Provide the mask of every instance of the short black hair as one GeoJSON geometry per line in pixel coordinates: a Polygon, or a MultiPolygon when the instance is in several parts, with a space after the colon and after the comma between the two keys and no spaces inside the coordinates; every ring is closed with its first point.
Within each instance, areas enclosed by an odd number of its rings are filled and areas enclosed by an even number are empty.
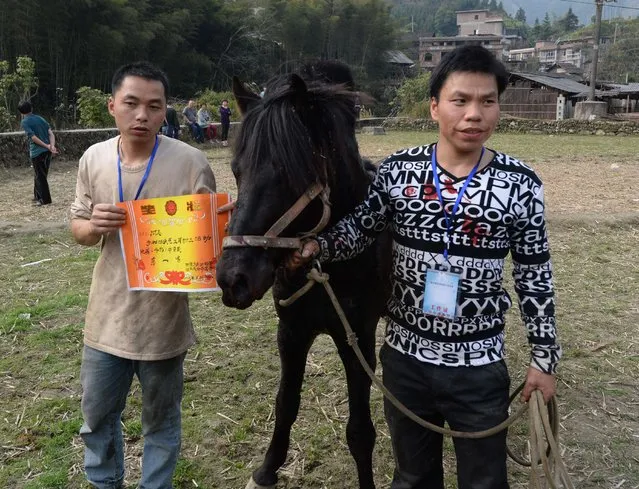
{"type": "Polygon", "coordinates": [[[114,95],[120,87],[124,79],[128,76],[135,76],[143,78],[147,80],[160,81],[164,87],[165,99],[168,99],[169,93],[169,83],[167,75],[158,67],[147,61],[139,61],[121,66],[117,69],[112,79],[111,87],[112,91],[112,95],[114,95]]]}
{"type": "Polygon", "coordinates": [[[28,114],[32,112],[32,104],[28,101],[24,100],[26,101],[21,101],[18,106],[18,111],[22,114],[28,114]]]}
{"type": "Polygon", "coordinates": [[[480,73],[495,76],[498,89],[498,95],[501,95],[507,86],[509,74],[504,66],[492,53],[482,46],[476,45],[468,45],[457,48],[445,55],[440,62],[435,68],[431,76],[429,84],[430,92],[430,96],[438,100],[442,88],[449,76],[456,72],[463,72],[480,73]]]}

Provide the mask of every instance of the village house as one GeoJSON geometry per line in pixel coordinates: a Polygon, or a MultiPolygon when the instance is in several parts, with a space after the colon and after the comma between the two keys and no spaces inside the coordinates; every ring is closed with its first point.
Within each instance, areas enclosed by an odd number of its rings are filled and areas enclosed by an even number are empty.
{"type": "Polygon", "coordinates": [[[419,64],[421,69],[431,70],[440,62],[443,56],[458,47],[469,44],[482,45],[500,59],[504,59],[511,41],[506,34],[502,17],[495,15],[487,10],[456,11],[458,32],[456,36],[438,37],[419,37],[419,64]]]}
{"type": "MultiPolygon", "coordinates": [[[[575,39],[551,41],[538,41],[534,47],[515,48],[519,40],[506,31],[502,17],[487,10],[457,11],[457,35],[442,37],[419,37],[419,67],[423,70],[431,71],[446,54],[463,45],[481,45],[507,64],[511,73],[508,86],[500,101],[502,114],[529,119],[558,120],[573,117],[576,102],[584,100],[589,96],[588,80],[594,41],[592,36],[575,39]]],[[[628,85],[608,86],[597,82],[596,99],[608,101],[608,113],[628,116],[639,107],[639,86],[628,85]]],[[[605,46],[608,40],[604,36],[600,42],[605,46]]]]}
{"type": "Polygon", "coordinates": [[[487,10],[470,10],[466,11],[456,11],[457,20],[458,36],[465,36],[486,35],[501,36],[505,35],[503,18],[487,10]]]}
{"type": "Polygon", "coordinates": [[[585,98],[588,87],[583,84],[559,74],[554,75],[539,73],[511,72],[508,85],[500,101],[501,114],[528,119],[559,120],[572,117],[575,103],[585,98]]]}
{"type": "MultiPolygon", "coordinates": [[[[537,41],[534,47],[509,50],[507,58],[509,64],[513,66],[522,66],[528,63],[532,60],[537,60],[539,68],[544,71],[551,67],[570,65],[580,69],[588,75],[590,67],[594,43],[594,39],[591,35],[583,38],[552,41],[544,40],[537,41]]],[[[600,40],[600,46],[604,51],[609,41],[607,37],[603,36],[600,40]]]]}

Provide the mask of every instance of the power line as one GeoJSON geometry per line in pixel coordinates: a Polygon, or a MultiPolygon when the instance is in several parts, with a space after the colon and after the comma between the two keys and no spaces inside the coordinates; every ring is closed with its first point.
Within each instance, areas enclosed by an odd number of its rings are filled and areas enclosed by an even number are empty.
{"type": "MultiPolygon", "coordinates": [[[[609,6],[615,8],[634,10],[639,10],[639,7],[633,7],[609,4],[604,3],[603,6],[609,6]]],[[[569,3],[573,3],[589,5],[593,5],[593,2],[582,1],[578,0],[560,0],[560,1],[569,3]]]]}

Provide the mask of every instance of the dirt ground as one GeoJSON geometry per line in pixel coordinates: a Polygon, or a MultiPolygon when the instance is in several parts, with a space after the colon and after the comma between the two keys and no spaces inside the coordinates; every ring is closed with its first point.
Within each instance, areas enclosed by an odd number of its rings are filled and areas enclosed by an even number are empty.
{"type": "MultiPolygon", "coordinates": [[[[500,135],[495,146],[518,155],[533,166],[545,182],[547,212],[558,287],[560,336],[565,352],[559,377],[559,408],[563,455],[579,489],[639,489],[639,342],[637,328],[639,321],[639,162],[635,155],[639,139],[568,137],[541,140],[537,137],[500,135]]],[[[222,307],[217,298],[197,297],[192,304],[202,343],[189,357],[189,380],[185,405],[186,429],[183,456],[194,467],[183,487],[195,487],[196,479],[225,481],[198,487],[243,488],[247,475],[260,461],[272,430],[272,405],[278,378],[273,334],[275,321],[272,305],[266,300],[241,315],[222,307]],[[247,351],[240,361],[232,351],[247,351]],[[257,355],[257,343],[268,350],[257,355]]],[[[353,464],[343,444],[346,410],[343,375],[330,342],[323,338],[313,348],[307,366],[308,385],[286,466],[282,470],[280,489],[339,488],[341,471],[348,471],[348,480],[353,480],[353,464]]],[[[30,167],[0,169],[0,245],[14,253],[33,239],[74,258],[80,255],[63,236],[68,223],[67,211],[74,197],[77,161],[53,161],[49,179],[54,204],[42,207],[32,206],[33,176],[30,167]],[[6,243],[15,240],[14,248],[6,243]]],[[[422,143],[424,134],[395,134],[383,138],[360,137],[361,153],[376,161],[398,148],[422,143]]],[[[373,395],[375,423],[379,431],[376,480],[380,488],[388,487],[392,464],[379,393],[373,395]]],[[[235,193],[235,184],[229,166],[231,154],[227,148],[206,149],[221,192],[235,193]]],[[[513,371],[513,383],[519,382],[528,355],[525,347],[510,349],[508,362],[513,371]]],[[[525,337],[515,310],[509,314],[509,344],[525,344],[525,337]]],[[[74,482],[80,479],[80,442],[75,438],[73,450],[74,465],[69,471],[69,488],[83,487],[74,482]]],[[[136,474],[139,436],[127,439],[131,474],[136,474]]],[[[526,487],[526,475],[513,465],[513,489],[526,487]]],[[[1,266],[19,267],[22,257],[5,257],[1,266]]],[[[526,445],[515,429],[512,442],[526,445]]],[[[0,357],[15,350],[16,346],[0,349],[0,357]]],[[[10,338],[0,335],[0,347],[10,338]]],[[[455,464],[447,457],[448,468],[455,464]]]]}
{"type": "MultiPolygon", "coordinates": [[[[550,219],[585,219],[609,218],[617,215],[629,217],[639,213],[639,170],[635,154],[605,155],[587,155],[579,154],[564,158],[559,155],[546,159],[538,157],[527,158],[546,184],[545,189],[547,212],[550,219]]],[[[32,193],[32,170],[27,167],[6,169],[0,167],[0,229],[9,227],[14,231],[30,232],[44,226],[56,226],[68,221],[67,211],[74,197],[77,162],[53,159],[49,180],[53,201],[52,205],[41,207],[33,206],[30,200],[32,193]]],[[[229,167],[231,151],[226,148],[205,149],[217,179],[218,191],[235,193],[235,183],[229,167]]],[[[374,161],[378,161],[395,149],[402,146],[404,141],[390,138],[381,144],[370,136],[360,141],[362,154],[374,161]]],[[[624,138],[624,144],[630,143],[636,139],[624,138]]],[[[561,152],[561,142],[557,140],[557,151],[561,152]]]]}

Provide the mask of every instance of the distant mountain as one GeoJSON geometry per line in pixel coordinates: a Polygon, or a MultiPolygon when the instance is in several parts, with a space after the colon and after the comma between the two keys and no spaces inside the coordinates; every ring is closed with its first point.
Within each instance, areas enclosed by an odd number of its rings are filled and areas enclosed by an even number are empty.
{"type": "MultiPolygon", "coordinates": [[[[570,7],[577,16],[578,16],[581,24],[586,25],[591,24],[595,14],[595,0],[566,1],[558,0],[502,0],[505,9],[512,17],[521,6],[526,13],[527,24],[533,25],[537,17],[541,23],[547,11],[552,21],[553,14],[559,17],[564,16],[570,7]]],[[[602,17],[605,20],[618,17],[635,17],[639,16],[639,0],[618,0],[615,2],[608,2],[604,5],[602,17]]]]}
{"type": "MultiPolygon", "coordinates": [[[[532,26],[537,18],[542,22],[547,11],[552,21],[553,16],[559,18],[565,15],[569,8],[578,16],[581,25],[590,25],[595,14],[595,0],[501,0],[507,13],[513,16],[521,6],[526,13],[527,23],[532,26]]],[[[432,24],[436,11],[442,6],[453,3],[449,0],[386,0],[394,7],[394,11],[403,15],[409,12],[419,15],[425,15],[427,18],[420,23],[432,24]]],[[[639,0],[616,0],[616,2],[605,2],[602,18],[606,20],[619,17],[639,17],[639,0]]],[[[457,4],[462,2],[453,2],[457,4]]]]}

